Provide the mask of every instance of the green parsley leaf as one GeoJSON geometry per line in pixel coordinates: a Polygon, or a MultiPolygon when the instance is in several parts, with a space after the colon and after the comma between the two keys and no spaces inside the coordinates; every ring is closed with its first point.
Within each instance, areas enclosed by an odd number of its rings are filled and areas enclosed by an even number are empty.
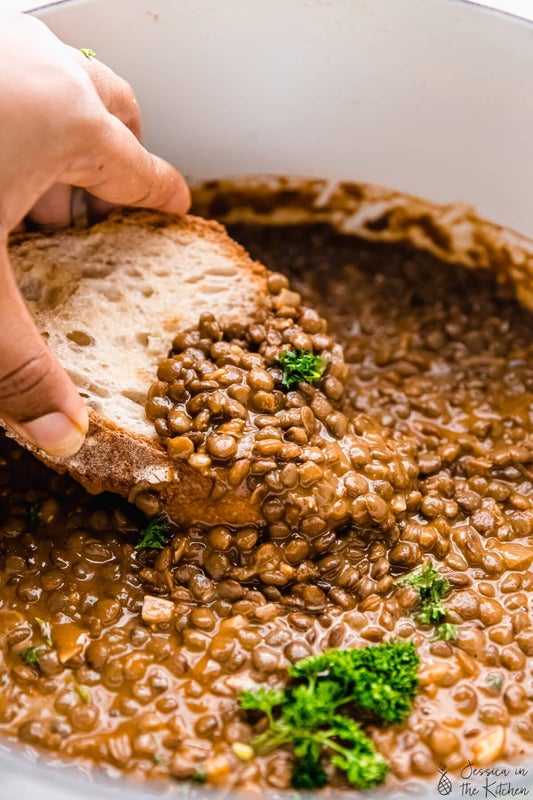
{"type": "Polygon", "coordinates": [[[410,712],[412,702],[418,687],[419,658],[412,643],[394,640],[386,644],[350,650],[333,650],[301,660],[289,668],[288,674],[291,679],[284,690],[262,689],[240,693],[240,700],[242,708],[264,712],[269,722],[268,728],[251,742],[256,753],[268,753],[281,746],[291,745],[294,752],[293,787],[299,789],[321,788],[328,782],[323,762],[327,755],[333,765],[344,771],[351,785],[362,790],[384,782],[388,769],[387,763],[376,750],[372,741],[350,715],[357,714],[361,719],[384,724],[404,721],[410,712]]]}
{"type": "Polygon", "coordinates": [[[446,612],[446,608],[439,600],[434,602],[426,602],[422,607],[421,611],[417,614],[417,618],[420,623],[432,626],[437,625],[445,618],[446,612]]]}
{"type": "Polygon", "coordinates": [[[448,641],[452,641],[457,639],[458,628],[456,625],[449,623],[441,623],[436,630],[436,638],[441,640],[448,641]]]}
{"type": "Polygon", "coordinates": [[[136,546],[136,549],[162,549],[167,545],[171,534],[169,521],[165,514],[161,514],[150,520],[146,528],[140,531],[140,535],[141,539],[136,546]]]}
{"type": "Polygon", "coordinates": [[[283,369],[283,373],[282,382],[285,387],[290,388],[302,382],[308,383],[312,385],[316,385],[322,376],[326,368],[326,364],[323,358],[310,352],[302,350],[285,350],[280,353],[279,362],[283,369]]]}
{"type": "Polygon", "coordinates": [[[400,578],[398,582],[399,585],[410,585],[418,591],[422,603],[431,602],[437,602],[446,597],[451,591],[451,585],[448,580],[441,575],[435,568],[432,562],[430,560],[420,568],[400,578]]]}
{"type": "Polygon", "coordinates": [[[452,587],[448,580],[437,571],[432,562],[428,561],[424,566],[404,576],[397,581],[398,585],[408,585],[412,587],[418,592],[420,600],[420,609],[416,616],[418,622],[431,626],[437,626],[436,637],[448,640],[455,639],[457,631],[455,626],[443,623],[447,613],[447,608],[441,601],[451,593],[452,587]]]}
{"type": "Polygon", "coordinates": [[[29,507],[29,523],[31,530],[35,530],[36,527],[39,521],[39,517],[41,506],[37,503],[32,503],[29,507]]]}
{"type": "Polygon", "coordinates": [[[311,789],[324,787],[327,783],[327,776],[322,763],[321,756],[323,744],[321,740],[312,735],[295,738],[293,743],[295,756],[295,761],[293,773],[291,781],[292,786],[297,789],[311,789]]]}
{"type": "Polygon", "coordinates": [[[389,643],[357,649],[327,651],[321,655],[308,657],[291,666],[288,671],[290,676],[313,678],[317,689],[320,685],[330,696],[323,698],[318,694],[313,707],[316,714],[318,704],[324,705],[353,702],[357,708],[368,713],[379,722],[393,724],[404,722],[410,713],[412,701],[417,692],[419,659],[413,643],[394,640],[389,643]]]}
{"type": "Polygon", "coordinates": [[[204,768],[202,767],[195,772],[191,777],[191,781],[202,784],[207,782],[207,775],[204,768]]]}
{"type": "Polygon", "coordinates": [[[245,690],[241,691],[239,698],[241,707],[246,710],[259,710],[271,719],[272,717],[273,709],[283,703],[286,695],[283,691],[267,689],[262,687],[255,691],[249,691],[245,690]]]}
{"type": "Polygon", "coordinates": [[[345,772],[350,783],[360,789],[366,789],[384,783],[389,768],[387,763],[383,757],[377,753],[371,739],[361,730],[359,725],[352,720],[345,717],[340,717],[335,719],[335,724],[330,733],[336,737],[336,743],[330,741],[328,745],[331,749],[338,751],[331,758],[332,764],[345,772]],[[345,742],[348,746],[338,744],[339,740],[345,742]]]}
{"type": "Polygon", "coordinates": [[[40,629],[42,635],[46,643],[49,647],[53,647],[53,641],[51,635],[51,627],[49,622],[47,622],[39,617],[35,617],[35,621],[36,621],[40,629]]]}
{"type": "Polygon", "coordinates": [[[20,656],[22,660],[26,665],[39,670],[40,656],[41,658],[40,651],[45,649],[43,645],[38,647],[28,647],[21,651],[20,656]]]}

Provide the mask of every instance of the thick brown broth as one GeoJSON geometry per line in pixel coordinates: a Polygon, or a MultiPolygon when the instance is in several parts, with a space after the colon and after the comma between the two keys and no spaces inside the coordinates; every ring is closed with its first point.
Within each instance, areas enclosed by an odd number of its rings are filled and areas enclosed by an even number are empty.
{"type": "MultiPolygon", "coordinates": [[[[156,553],[134,549],[143,521],[137,511],[111,497],[91,498],[69,480],[51,473],[4,439],[0,475],[3,518],[0,542],[0,733],[80,760],[147,777],[190,778],[204,769],[210,782],[247,788],[289,786],[291,769],[289,752],[242,762],[231,745],[250,742],[255,730],[235,700],[240,687],[283,684],[286,667],[306,655],[332,647],[361,646],[400,637],[415,641],[422,660],[421,691],[407,726],[369,731],[392,768],[387,785],[399,785],[407,776],[436,777],[442,760],[453,773],[482,749],[488,760],[520,761],[533,753],[533,630],[530,604],[533,588],[532,428],[533,352],[531,317],[489,273],[466,271],[399,248],[371,246],[321,227],[265,228],[241,226],[229,231],[263,263],[290,276],[292,287],[329,322],[329,330],[344,348],[346,397],[334,403],[373,419],[386,445],[409,446],[405,456],[417,463],[420,474],[404,487],[405,507],[389,470],[390,456],[361,448],[357,472],[394,513],[394,526],[381,525],[362,508],[360,518],[336,531],[314,530],[288,535],[285,530],[228,529],[177,531],[169,546],[156,553]],[[433,629],[416,624],[414,591],[396,584],[397,576],[430,556],[455,589],[446,601],[449,622],[458,625],[457,641],[435,641],[433,629]],[[26,665],[20,656],[28,646],[41,647],[38,669],[26,665]],[[146,613],[146,595],[168,602],[156,605],[152,623],[146,613]]],[[[339,775],[330,774],[333,785],[341,785],[339,775]]]]}

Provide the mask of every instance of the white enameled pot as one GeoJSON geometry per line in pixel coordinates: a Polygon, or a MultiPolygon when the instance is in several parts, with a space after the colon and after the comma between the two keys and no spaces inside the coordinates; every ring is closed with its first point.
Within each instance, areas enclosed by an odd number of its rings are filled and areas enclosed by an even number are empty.
{"type": "MultiPolygon", "coordinates": [[[[192,180],[248,174],[296,175],[369,182],[392,187],[442,203],[460,201],[475,205],[480,215],[533,237],[533,25],[519,18],[456,0],[68,0],[48,4],[36,12],[62,39],[77,47],[88,47],[133,85],[143,110],[145,144],[174,163],[192,180]]],[[[159,795],[162,789],[125,786],[123,780],[93,782],[68,768],[14,751],[0,743],[0,800],[81,800],[135,798],[159,795]]],[[[223,796],[204,787],[173,787],[170,795],[199,799],[223,796]]],[[[390,800],[413,796],[438,797],[436,781],[418,794],[409,786],[386,797],[390,800]]],[[[533,792],[533,764],[528,764],[525,775],[512,777],[514,789],[533,792]]]]}
{"type": "Polygon", "coordinates": [[[133,83],[143,111],[145,141],[195,179],[250,173],[290,174],[363,181],[389,186],[445,204],[458,200],[476,205],[481,216],[533,236],[533,26],[517,18],[456,0],[73,0],[44,7],[39,14],[61,38],[76,46],[93,48],[100,58],[133,83]]]}

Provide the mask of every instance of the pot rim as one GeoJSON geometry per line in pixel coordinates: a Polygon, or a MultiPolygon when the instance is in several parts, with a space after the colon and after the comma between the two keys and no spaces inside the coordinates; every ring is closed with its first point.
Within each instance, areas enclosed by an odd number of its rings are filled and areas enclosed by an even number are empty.
{"type": "MultiPolygon", "coordinates": [[[[533,24],[533,9],[530,11],[518,7],[519,0],[516,0],[518,6],[513,10],[492,5],[490,0],[451,0],[457,3],[467,3],[478,7],[484,11],[492,13],[499,14],[521,20],[529,24],[533,24]]],[[[35,0],[24,11],[24,13],[34,13],[57,6],[72,4],[79,0],[44,0],[44,2],[35,2],[35,0]]]]}

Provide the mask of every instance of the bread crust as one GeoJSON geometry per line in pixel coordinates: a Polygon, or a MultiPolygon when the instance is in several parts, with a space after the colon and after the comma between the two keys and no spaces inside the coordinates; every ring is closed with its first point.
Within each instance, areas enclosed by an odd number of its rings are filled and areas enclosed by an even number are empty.
{"type": "MultiPolygon", "coordinates": [[[[89,430],[83,447],[71,458],[55,458],[29,444],[0,420],[7,433],[47,465],[60,473],[68,473],[91,493],[110,491],[125,497],[148,513],[164,512],[177,523],[188,525],[198,523],[213,525],[221,522],[237,526],[256,523],[260,520],[259,506],[253,504],[247,490],[228,488],[223,494],[219,485],[184,462],[172,461],[158,441],[155,430],[152,437],[124,429],[111,418],[91,409],[89,430]]],[[[267,273],[264,267],[251,259],[244,249],[230,238],[221,224],[190,216],[180,217],[156,212],[128,210],[116,212],[107,220],[89,229],[75,229],[59,232],[16,234],[10,238],[11,253],[16,254],[17,248],[33,246],[35,250],[51,239],[61,248],[68,248],[74,238],[78,240],[100,233],[105,238],[112,236],[119,226],[140,226],[160,235],[170,236],[184,247],[201,239],[206,246],[215,246],[218,253],[241,272],[245,272],[257,302],[265,291],[267,273]]],[[[170,333],[167,350],[160,353],[160,359],[165,359],[173,337],[179,330],[170,333]]]]}

